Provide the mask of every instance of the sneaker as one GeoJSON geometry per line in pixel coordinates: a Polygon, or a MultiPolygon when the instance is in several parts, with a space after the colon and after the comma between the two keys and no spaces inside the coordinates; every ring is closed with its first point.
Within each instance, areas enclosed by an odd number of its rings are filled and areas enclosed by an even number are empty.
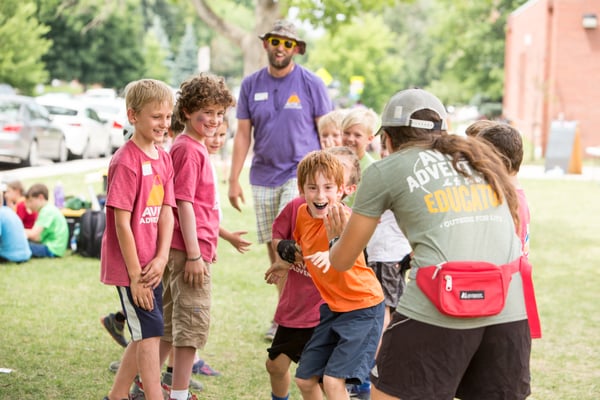
{"type": "MultiPolygon", "coordinates": [[[[198,400],[198,397],[194,394],[190,392],[188,394],[187,400],[198,400]]],[[[174,399],[170,399],[168,400],[172,400],[174,399]]]]}
{"type": "Polygon", "coordinates": [[[264,339],[267,341],[273,341],[273,340],[275,336],[278,325],[277,323],[273,321],[270,327],[266,333],[265,334],[264,339]]]}
{"type": "Polygon", "coordinates": [[[194,363],[192,370],[192,373],[197,374],[209,376],[219,376],[222,374],[221,373],[211,368],[204,360],[201,359],[194,363]]]}
{"type": "Polygon", "coordinates": [[[361,384],[352,384],[346,385],[349,393],[349,397],[354,399],[365,400],[370,400],[370,382],[366,382],[361,384]]]}
{"type": "Polygon", "coordinates": [[[116,320],[116,314],[111,313],[106,316],[100,319],[100,321],[104,327],[116,342],[123,347],[127,347],[128,342],[124,335],[124,322],[120,322],[116,320]]]}
{"type": "Polygon", "coordinates": [[[120,366],[120,361],[114,361],[109,364],[109,371],[115,373],[117,372],[120,366]]]}
{"type": "MultiPolygon", "coordinates": [[[[172,373],[168,372],[163,372],[161,380],[163,387],[165,386],[169,388],[172,386],[172,373]]],[[[189,386],[190,391],[192,389],[196,391],[202,391],[204,388],[202,382],[192,379],[190,379],[189,386]]]]}
{"type": "MultiPolygon", "coordinates": [[[[129,399],[132,400],[145,400],[145,396],[142,383],[138,375],[135,376],[134,381],[130,390],[129,399]]],[[[170,396],[170,387],[164,384],[161,379],[162,392],[163,392],[163,400],[169,400],[170,396]]]]}

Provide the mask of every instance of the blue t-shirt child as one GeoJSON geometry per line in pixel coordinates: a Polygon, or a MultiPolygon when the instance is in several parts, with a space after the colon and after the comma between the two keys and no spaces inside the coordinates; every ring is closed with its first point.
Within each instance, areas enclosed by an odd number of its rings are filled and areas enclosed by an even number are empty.
{"type": "Polygon", "coordinates": [[[32,254],[26,236],[23,224],[21,220],[11,208],[6,206],[0,206],[0,260],[5,260],[13,262],[23,262],[29,260],[32,254]]]}

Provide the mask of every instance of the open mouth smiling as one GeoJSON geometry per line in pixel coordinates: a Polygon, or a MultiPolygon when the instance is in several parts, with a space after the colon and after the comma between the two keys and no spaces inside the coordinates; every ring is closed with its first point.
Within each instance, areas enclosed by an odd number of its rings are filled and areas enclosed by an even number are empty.
{"type": "Polygon", "coordinates": [[[313,202],[314,207],[318,210],[323,210],[327,208],[328,202],[323,203],[319,203],[313,202]]]}

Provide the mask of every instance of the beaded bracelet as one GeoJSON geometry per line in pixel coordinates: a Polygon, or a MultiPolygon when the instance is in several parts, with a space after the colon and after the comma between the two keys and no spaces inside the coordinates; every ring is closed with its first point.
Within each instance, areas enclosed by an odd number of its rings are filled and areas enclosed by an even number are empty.
{"type": "Polygon", "coordinates": [[[191,262],[200,260],[202,257],[202,255],[200,255],[194,258],[186,258],[186,261],[190,261],[191,262]]]}

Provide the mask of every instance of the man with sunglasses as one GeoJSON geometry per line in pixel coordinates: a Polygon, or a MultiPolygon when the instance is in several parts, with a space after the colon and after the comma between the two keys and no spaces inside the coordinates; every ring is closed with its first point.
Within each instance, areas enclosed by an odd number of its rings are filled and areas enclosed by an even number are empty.
{"type": "MultiPolygon", "coordinates": [[[[238,125],[234,141],[229,182],[229,200],[233,207],[240,211],[245,198],[239,179],[244,163],[254,138],[252,163],[250,173],[259,243],[266,243],[271,265],[275,259],[275,253],[270,244],[272,223],[284,206],[298,195],[296,176],[296,166],[307,152],[320,149],[317,127],[317,120],[332,109],[332,104],[323,81],[313,73],[294,62],[294,55],[305,53],[306,43],[298,37],[294,24],[285,20],[277,20],[270,31],[259,37],[262,41],[268,58],[268,66],[244,78],[241,85],[237,109],[238,125]]],[[[272,341],[272,334],[267,338],[272,341]]]]}

